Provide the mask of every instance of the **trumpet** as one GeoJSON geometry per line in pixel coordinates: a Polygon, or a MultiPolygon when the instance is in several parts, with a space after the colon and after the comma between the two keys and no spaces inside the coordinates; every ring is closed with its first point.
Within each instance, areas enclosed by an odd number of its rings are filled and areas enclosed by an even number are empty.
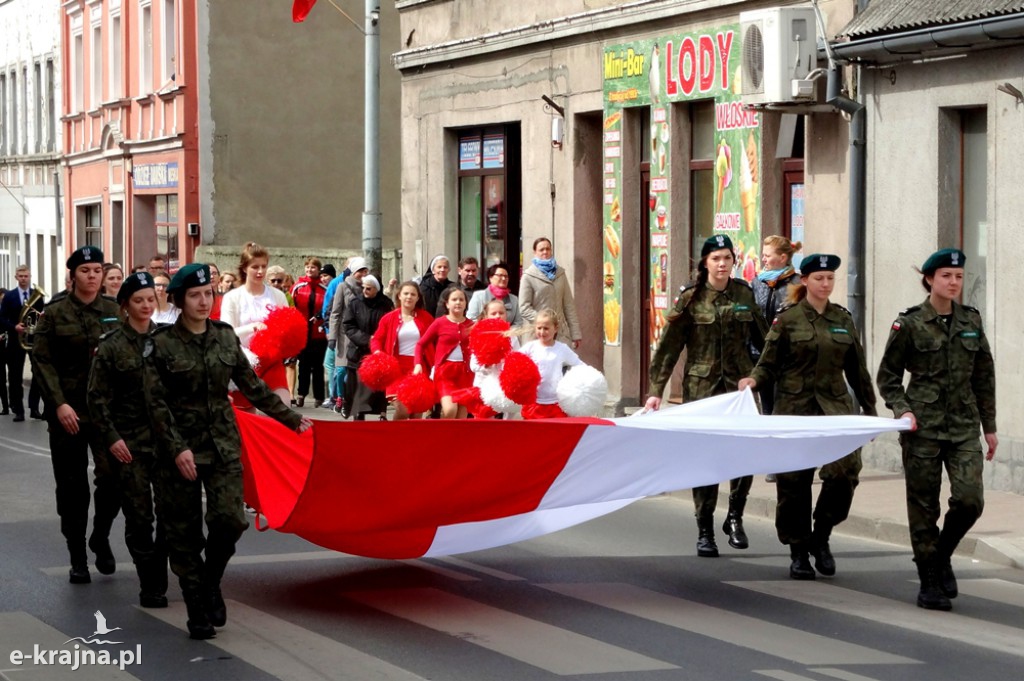
{"type": "Polygon", "coordinates": [[[34,286],[31,294],[27,301],[24,305],[20,314],[19,323],[23,325],[24,329],[19,339],[20,345],[25,351],[30,352],[33,347],[33,338],[35,333],[35,329],[42,314],[42,312],[35,307],[36,303],[46,297],[46,292],[38,286],[34,286]]]}

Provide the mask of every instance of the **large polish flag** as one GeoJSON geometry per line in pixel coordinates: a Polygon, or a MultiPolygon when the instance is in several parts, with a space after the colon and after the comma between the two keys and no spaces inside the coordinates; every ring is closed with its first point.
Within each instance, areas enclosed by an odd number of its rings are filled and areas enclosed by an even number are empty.
{"type": "Polygon", "coordinates": [[[300,436],[269,418],[236,411],[243,442],[247,502],[259,510],[268,528],[297,535],[329,549],[361,556],[392,558],[450,555],[500,546],[544,535],[607,514],[647,496],[720,482],[745,475],[792,471],[820,466],[844,456],[884,432],[908,429],[910,421],[866,416],[761,416],[749,390],[715,397],[638,416],[614,419],[496,420],[414,420],[394,422],[319,422],[300,436]]]}

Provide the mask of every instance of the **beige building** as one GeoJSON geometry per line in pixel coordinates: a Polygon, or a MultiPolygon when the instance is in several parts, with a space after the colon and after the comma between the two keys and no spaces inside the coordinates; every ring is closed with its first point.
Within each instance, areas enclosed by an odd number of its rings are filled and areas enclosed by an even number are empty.
{"type": "MultiPolygon", "coordinates": [[[[319,2],[304,24],[292,24],[289,3],[242,0],[198,0],[200,200],[202,246],[197,254],[225,265],[235,262],[242,243],[255,240],[271,249],[276,262],[300,273],[303,255],[321,255],[336,263],[362,249],[364,59],[363,34],[328,2],[319,2]]],[[[398,17],[394,3],[384,1],[381,5],[381,182],[382,238],[385,261],[395,262],[400,244],[400,105],[399,74],[387,66],[388,55],[400,47],[398,17]]],[[[345,4],[355,22],[362,23],[362,5],[345,4]]]]}
{"type": "MultiPolygon", "coordinates": [[[[829,107],[809,104],[777,110],[748,111],[741,106],[743,43],[739,12],[794,3],[673,1],[525,0],[516,3],[458,0],[398,0],[403,48],[391,58],[402,76],[402,231],[405,273],[421,274],[435,253],[510,262],[516,280],[521,268],[529,267],[535,237],[551,237],[557,261],[568,270],[583,325],[582,358],[604,370],[618,412],[646,398],[648,361],[679,287],[687,281],[701,242],[712,233],[730,234],[742,257],[738,275],[750,278],[757,272],[761,239],[776,232],[794,236],[813,250],[845,254],[848,122],[829,107]]],[[[854,0],[822,1],[830,30],[836,32],[854,16],[854,0]]],[[[846,299],[842,282],[835,300],[846,299]]]]}

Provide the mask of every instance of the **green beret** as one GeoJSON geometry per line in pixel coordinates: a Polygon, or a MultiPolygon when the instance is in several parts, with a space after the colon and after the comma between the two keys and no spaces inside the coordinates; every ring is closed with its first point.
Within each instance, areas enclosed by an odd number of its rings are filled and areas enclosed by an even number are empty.
{"type": "Polygon", "coordinates": [[[176,272],[166,290],[169,295],[178,290],[185,290],[193,288],[212,284],[211,275],[208,265],[200,263],[192,263],[181,268],[176,272]]]}
{"type": "Polygon", "coordinates": [[[814,272],[823,271],[834,271],[838,269],[841,263],[841,259],[838,256],[830,254],[819,254],[815,253],[803,257],[800,263],[799,271],[801,275],[808,275],[814,272]]]}
{"type": "Polygon", "coordinates": [[[714,235],[705,240],[701,252],[702,259],[710,253],[716,250],[725,249],[734,250],[733,244],[728,235],[714,235]]]}
{"type": "Polygon", "coordinates": [[[135,293],[143,289],[150,288],[154,288],[154,281],[152,276],[147,272],[138,272],[131,274],[125,278],[117,294],[116,300],[119,304],[123,304],[135,293]]]}
{"type": "Polygon", "coordinates": [[[94,246],[83,246],[73,252],[66,262],[67,269],[73,272],[81,265],[86,264],[98,264],[102,265],[104,261],[104,255],[101,249],[94,246]]]}
{"type": "Polygon", "coordinates": [[[961,250],[953,248],[946,248],[938,251],[932,254],[925,262],[921,269],[923,274],[930,275],[934,273],[937,269],[945,267],[964,268],[966,261],[966,256],[961,250]]]}

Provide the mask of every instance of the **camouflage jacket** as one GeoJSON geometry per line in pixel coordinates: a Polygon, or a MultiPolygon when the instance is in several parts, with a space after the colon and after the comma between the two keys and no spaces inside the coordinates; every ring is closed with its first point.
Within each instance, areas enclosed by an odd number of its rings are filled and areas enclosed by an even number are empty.
{"type": "MultiPolygon", "coordinates": [[[[91,417],[107,448],[122,438],[131,450],[152,450],[152,429],[148,395],[145,389],[143,362],[145,357],[153,351],[153,342],[148,333],[140,334],[125,321],[121,327],[102,336],[92,363],[88,385],[88,404],[91,417]]],[[[150,332],[157,327],[150,322],[150,332]]]]}
{"type": "Polygon", "coordinates": [[[823,314],[819,314],[808,301],[804,300],[792,306],[780,310],[766,338],[763,352],[751,376],[758,384],[773,383],[776,387],[773,414],[794,415],[841,415],[854,413],[855,407],[847,389],[847,381],[865,415],[876,415],[876,398],[870,375],[866,366],[865,354],[850,313],[839,305],[828,303],[823,314]]]}
{"type": "Polygon", "coordinates": [[[753,366],[751,347],[760,351],[768,327],[755,301],[751,287],[741,280],[733,279],[721,293],[708,284],[683,289],[670,314],[671,320],[650,363],[650,395],[661,396],[683,349],[687,352],[683,385],[683,400],[690,401],[735,390],[740,379],[748,375],[753,366]]]}
{"type": "Polygon", "coordinates": [[[197,464],[207,464],[239,459],[241,445],[233,409],[228,397],[229,383],[233,381],[240,392],[256,407],[292,429],[299,425],[302,417],[287,406],[253,371],[231,326],[223,322],[208,320],[206,333],[192,334],[180,318],[172,325],[160,326],[151,335],[155,347],[146,364],[146,381],[152,402],[154,429],[158,439],[159,455],[173,457],[190,448],[197,464]]]}
{"type": "Polygon", "coordinates": [[[887,406],[898,416],[909,411],[914,413],[918,426],[917,435],[929,438],[962,441],[979,436],[979,425],[985,433],[996,433],[995,380],[994,362],[978,310],[954,302],[949,328],[927,299],[923,304],[904,310],[892,325],[877,377],[879,390],[887,406]],[[909,385],[903,387],[904,372],[910,373],[909,385]]]}
{"type": "Polygon", "coordinates": [[[92,303],[84,304],[74,293],[47,305],[36,329],[32,353],[33,372],[51,420],[56,418],[56,408],[66,403],[73,408],[81,421],[88,422],[87,391],[91,361],[101,335],[119,327],[121,323],[119,306],[112,300],[99,294],[92,303]]]}

